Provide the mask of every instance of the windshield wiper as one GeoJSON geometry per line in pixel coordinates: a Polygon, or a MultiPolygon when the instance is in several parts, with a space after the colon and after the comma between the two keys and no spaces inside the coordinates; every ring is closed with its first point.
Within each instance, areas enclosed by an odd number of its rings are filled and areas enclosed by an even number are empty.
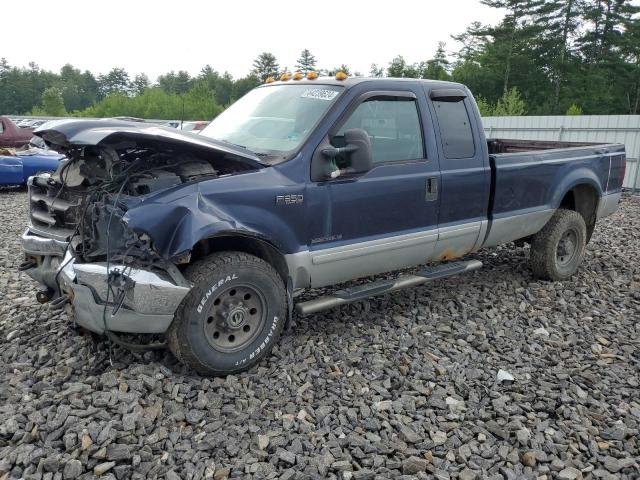
{"type": "Polygon", "coordinates": [[[259,157],[278,157],[278,155],[272,154],[271,153],[259,152],[253,151],[247,148],[246,146],[234,143],[227,140],[222,139],[221,142],[241,148],[250,152],[256,156],[259,157]]]}
{"type": "MultiPolygon", "coordinates": [[[[246,146],[234,143],[227,140],[222,139],[219,141],[244,149],[250,151],[246,146]]],[[[251,152],[254,153],[256,152],[251,152]]]]}

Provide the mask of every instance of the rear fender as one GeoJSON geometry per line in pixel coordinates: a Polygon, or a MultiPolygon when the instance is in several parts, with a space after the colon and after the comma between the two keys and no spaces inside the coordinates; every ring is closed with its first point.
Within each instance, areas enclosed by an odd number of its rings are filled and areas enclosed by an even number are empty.
{"type": "Polygon", "coordinates": [[[602,188],[600,180],[594,172],[586,168],[582,168],[571,171],[568,175],[562,177],[553,190],[550,201],[550,207],[555,209],[559,208],[563,199],[567,193],[577,186],[582,185],[587,185],[594,188],[599,198],[602,196],[602,188]]]}

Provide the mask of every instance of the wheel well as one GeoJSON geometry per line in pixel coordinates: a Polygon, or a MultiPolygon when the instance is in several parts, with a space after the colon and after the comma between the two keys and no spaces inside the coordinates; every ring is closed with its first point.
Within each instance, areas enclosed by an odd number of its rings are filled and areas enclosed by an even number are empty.
{"type": "Polygon", "coordinates": [[[262,259],[274,267],[283,280],[286,286],[289,274],[287,264],[285,259],[278,249],[268,242],[257,238],[240,235],[223,235],[215,237],[201,240],[193,247],[191,258],[191,262],[215,252],[226,251],[237,251],[250,254],[262,259]]]}
{"type": "Polygon", "coordinates": [[[595,226],[598,201],[599,197],[597,191],[592,185],[582,184],[574,187],[566,193],[561,202],[559,208],[562,208],[578,212],[583,218],[587,227],[588,238],[590,238],[595,226]]]}

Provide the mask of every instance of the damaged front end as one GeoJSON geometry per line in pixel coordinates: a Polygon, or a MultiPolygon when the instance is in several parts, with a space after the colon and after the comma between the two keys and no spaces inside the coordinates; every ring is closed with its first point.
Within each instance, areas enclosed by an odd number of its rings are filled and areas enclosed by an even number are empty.
{"type": "Polygon", "coordinates": [[[180,260],[164,255],[156,245],[166,239],[156,239],[130,225],[129,212],[144,203],[146,198],[158,192],[205,180],[256,170],[264,166],[249,152],[210,140],[157,127],[117,121],[66,121],[36,132],[48,145],[66,156],[55,173],[38,175],[29,179],[29,224],[22,237],[25,259],[20,268],[45,287],[37,296],[42,303],[50,301],[53,308],[69,307],[78,324],[94,332],[164,333],[172,322],[175,310],[191,288],[176,264],[180,260]]]}

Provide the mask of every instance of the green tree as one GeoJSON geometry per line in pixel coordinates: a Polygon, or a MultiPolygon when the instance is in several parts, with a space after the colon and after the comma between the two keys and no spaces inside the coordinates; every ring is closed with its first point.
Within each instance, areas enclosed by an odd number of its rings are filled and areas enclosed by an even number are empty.
{"type": "Polygon", "coordinates": [[[151,84],[149,79],[147,75],[143,73],[136,75],[131,83],[131,90],[134,95],[139,95],[143,93],[145,89],[149,88],[151,84]]]}
{"type": "Polygon", "coordinates": [[[210,90],[205,82],[200,81],[196,81],[190,90],[184,95],[185,103],[185,115],[189,118],[199,120],[210,120],[217,116],[223,109],[216,101],[214,93],[210,90]]]}
{"type": "Polygon", "coordinates": [[[408,64],[402,55],[398,55],[392,59],[387,69],[387,76],[395,78],[421,78],[421,69],[426,65],[408,64]]]}
{"type": "Polygon", "coordinates": [[[224,106],[228,106],[231,102],[233,87],[233,77],[229,72],[225,72],[219,79],[216,83],[213,91],[216,99],[219,104],[224,106]]]}
{"type": "Polygon", "coordinates": [[[505,93],[498,101],[493,109],[492,115],[497,116],[518,116],[526,114],[525,102],[522,99],[518,90],[514,87],[505,93]]]}
{"type": "Polygon", "coordinates": [[[503,93],[507,93],[511,86],[512,80],[511,76],[515,58],[528,47],[530,39],[535,35],[535,30],[525,21],[530,17],[533,8],[539,5],[543,0],[481,0],[482,4],[495,8],[503,10],[507,12],[501,23],[497,26],[484,29],[475,34],[490,35],[497,40],[494,45],[501,60],[503,73],[503,93]]]}
{"type": "Polygon", "coordinates": [[[115,93],[126,95],[130,94],[130,79],[128,73],[122,68],[113,68],[110,72],[105,75],[100,75],[98,78],[98,87],[101,98],[102,98],[115,93]]]}
{"type": "Polygon", "coordinates": [[[349,76],[351,76],[351,72],[348,66],[344,64],[340,66],[329,70],[325,73],[329,76],[335,76],[338,72],[342,72],[349,76]]]}
{"type": "Polygon", "coordinates": [[[35,107],[33,110],[33,114],[37,115],[56,116],[64,116],[68,113],[65,108],[62,92],[56,86],[45,89],[42,95],[42,104],[41,108],[35,107]]]}
{"type": "Polygon", "coordinates": [[[406,67],[407,69],[407,64],[403,56],[398,55],[390,62],[387,68],[387,77],[400,78],[405,77],[406,67]]]}
{"type": "Polygon", "coordinates": [[[495,108],[482,97],[478,95],[475,99],[481,116],[484,117],[492,116],[495,108]]]}
{"type": "Polygon", "coordinates": [[[260,80],[257,76],[253,75],[248,76],[237,80],[233,83],[232,94],[231,100],[234,101],[240,98],[254,88],[260,85],[260,80]]]}
{"type": "Polygon", "coordinates": [[[421,65],[419,69],[420,77],[427,79],[442,80],[449,80],[450,76],[448,72],[449,66],[449,62],[446,57],[445,48],[445,42],[439,42],[434,58],[429,60],[424,64],[421,65]]]}
{"type": "Polygon", "coordinates": [[[379,78],[383,77],[384,75],[384,69],[383,67],[379,67],[377,64],[373,63],[370,68],[370,74],[369,72],[370,77],[379,78]]]}
{"type": "Polygon", "coordinates": [[[640,6],[629,0],[596,0],[588,2],[583,14],[583,21],[586,26],[576,41],[577,48],[582,58],[581,71],[579,75],[580,83],[573,86],[583,99],[580,103],[586,112],[591,113],[597,112],[607,114],[621,112],[638,111],[632,107],[633,85],[637,83],[637,69],[633,63],[639,49],[638,28],[640,6]]]}
{"type": "Polygon", "coordinates": [[[60,71],[59,80],[55,80],[54,83],[60,90],[64,101],[65,109],[68,111],[82,110],[95,102],[98,96],[98,88],[96,79],[90,72],[86,71],[82,73],[70,64],[65,64],[60,71]]]}
{"type": "Polygon", "coordinates": [[[476,21],[466,28],[466,30],[461,34],[451,36],[454,40],[462,44],[461,50],[453,55],[460,60],[458,61],[467,61],[478,57],[482,52],[486,39],[478,33],[483,31],[483,27],[481,23],[476,21]]]}
{"type": "Polygon", "coordinates": [[[538,39],[536,49],[545,60],[549,68],[549,72],[553,87],[552,113],[559,112],[560,97],[567,73],[568,65],[575,53],[573,46],[580,22],[579,14],[586,6],[585,0],[547,0],[534,8],[532,13],[534,24],[539,27],[538,39]]]}
{"type": "Polygon", "coordinates": [[[582,109],[578,106],[576,104],[572,104],[568,109],[566,112],[566,115],[573,116],[582,115],[582,109]]]}
{"type": "Polygon", "coordinates": [[[169,73],[158,76],[158,84],[161,89],[167,93],[180,95],[186,93],[191,88],[192,80],[188,72],[182,70],[177,72],[171,71],[169,73]]]}
{"type": "Polygon", "coordinates": [[[308,49],[304,49],[301,53],[299,59],[297,60],[296,67],[297,70],[305,74],[311,71],[315,71],[316,63],[316,58],[311,53],[308,49]]]}
{"type": "Polygon", "coordinates": [[[268,52],[263,52],[253,61],[253,68],[251,72],[263,82],[269,77],[277,77],[279,73],[279,66],[275,56],[268,52]]]}

